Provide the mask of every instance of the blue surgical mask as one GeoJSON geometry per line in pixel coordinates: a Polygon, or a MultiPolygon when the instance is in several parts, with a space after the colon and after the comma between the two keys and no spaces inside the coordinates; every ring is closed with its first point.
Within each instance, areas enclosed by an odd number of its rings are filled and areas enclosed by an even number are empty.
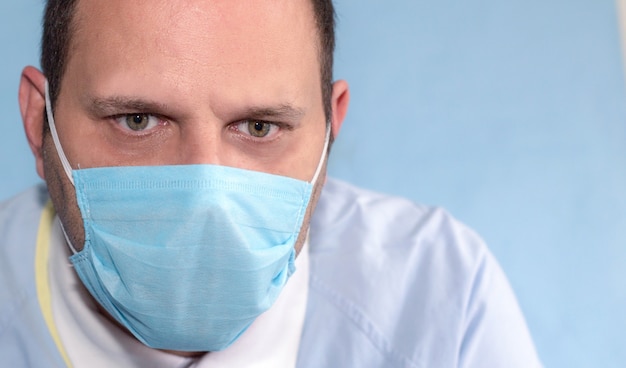
{"type": "Polygon", "coordinates": [[[72,170],[58,139],[46,82],[46,109],[52,137],[65,171],[74,185],[85,231],[84,249],[69,258],[86,288],[107,312],[144,344],[152,348],[182,351],[218,351],[227,348],[246,330],[259,315],[271,307],[294,270],[295,244],[302,226],[313,188],[323,166],[329,139],[328,129],[322,157],[312,181],[308,182],[286,177],[222,166],[202,165],[112,167],[72,170]]]}

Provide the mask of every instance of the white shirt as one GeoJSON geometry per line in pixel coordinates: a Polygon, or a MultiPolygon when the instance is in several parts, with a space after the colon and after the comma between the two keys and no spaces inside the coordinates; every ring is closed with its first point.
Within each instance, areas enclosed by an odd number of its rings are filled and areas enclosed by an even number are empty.
{"type": "MultiPolygon", "coordinates": [[[[439,208],[425,207],[403,199],[362,190],[330,178],[324,188],[311,222],[307,256],[309,266],[306,316],[297,354],[297,368],[339,367],[344,368],[422,368],[427,367],[474,368],[529,368],[541,365],[515,296],[502,270],[479,236],[439,208]]],[[[63,327],[63,340],[58,337],[50,299],[48,263],[68,269],[66,248],[57,244],[48,253],[54,216],[50,206],[42,212],[48,197],[43,187],[38,187],[0,205],[0,354],[2,365],[7,367],[64,368],[71,359],[75,366],[99,367],[94,363],[112,367],[152,366],[140,345],[124,337],[117,340],[109,336],[119,330],[88,325],[63,327]],[[86,341],[68,341],[67,330],[86,341]],[[48,262],[53,250],[61,261],[48,262]],[[83,363],[76,360],[82,349],[86,351],[83,363]],[[72,359],[60,349],[65,343],[72,359]],[[134,359],[134,348],[142,353],[134,359]],[[106,338],[114,344],[102,344],[106,338]]],[[[289,351],[295,353],[298,337],[285,321],[290,308],[280,310],[285,316],[269,317],[278,333],[265,329],[259,318],[260,332],[248,333],[253,344],[240,340],[243,358],[251,361],[265,358],[252,346],[259,342],[261,353],[291,343],[289,351]]],[[[246,366],[236,357],[227,357],[221,363],[230,366],[246,366]]],[[[74,277],[74,282],[56,283],[53,287],[71,289],[81,285],[74,277]]],[[[167,356],[176,365],[197,364],[190,360],[167,356]]],[[[288,289],[284,293],[289,306],[296,305],[288,289]]],[[[81,316],[69,314],[69,321],[75,324],[81,316]]],[[[64,324],[58,315],[60,302],[56,299],[57,322],[64,324]]],[[[54,238],[63,244],[57,227],[54,238]]],[[[226,350],[234,355],[239,354],[234,346],[226,350]]],[[[299,282],[292,279],[286,287],[291,288],[299,282]]],[[[87,316],[100,316],[87,308],[87,316]]],[[[283,363],[270,362],[265,365],[278,366],[283,363]]],[[[77,297],[76,290],[65,295],[77,297]]],[[[301,268],[294,276],[301,277],[301,268]]]]}

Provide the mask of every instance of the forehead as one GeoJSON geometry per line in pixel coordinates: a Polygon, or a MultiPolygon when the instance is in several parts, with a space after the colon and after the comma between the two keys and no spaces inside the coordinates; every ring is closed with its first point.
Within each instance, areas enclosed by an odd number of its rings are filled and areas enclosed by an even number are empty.
{"type": "Polygon", "coordinates": [[[80,0],[77,5],[74,21],[74,32],[68,62],[69,70],[74,67],[83,68],[83,74],[92,74],[96,66],[98,72],[119,74],[122,67],[129,73],[163,73],[163,77],[177,78],[177,74],[181,76],[200,72],[202,76],[226,76],[235,73],[244,78],[254,77],[259,78],[259,71],[269,74],[285,74],[286,70],[302,69],[303,64],[312,63],[318,68],[319,42],[312,5],[308,0],[108,0],[80,0]]]}
{"type": "Polygon", "coordinates": [[[145,47],[159,47],[161,42],[174,39],[189,47],[210,46],[213,41],[222,40],[222,45],[231,44],[233,48],[254,45],[258,48],[280,46],[271,42],[278,39],[283,48],[296,45],[311,46],[311,41],[318,43],[312,4],[309,0],[105,0],[79,0],[74,19],[75,24],[74,49],[79,48],[85,42],[93,42],[107,38],[110,43],[120,39],[132,44],[137,44],[142,41],[151,41],[156,43],[141,45],[145,47]]]}
{"type": "MultiPolygon", "coordinates": [[[[223,35],[239,30],[245,30],[252,31],[251,36],[257,33],[266,34],[272,30],[290,30],[295,31],[294,24],[310,25],[314,17],[311,0],[149,0],[77,0],[77,6],[75,18],[80,26],[88,31],[98,30],[103,31],[119,29],[128,23],[136,23],[139,27],[153,25],[160,31],[175,31],[186,25],[214,36],[223,35]],[[227,28],[217,28],[218,24],[227,28]]],[[[283,34],[288,37],[288,32],[283,34]]]]}

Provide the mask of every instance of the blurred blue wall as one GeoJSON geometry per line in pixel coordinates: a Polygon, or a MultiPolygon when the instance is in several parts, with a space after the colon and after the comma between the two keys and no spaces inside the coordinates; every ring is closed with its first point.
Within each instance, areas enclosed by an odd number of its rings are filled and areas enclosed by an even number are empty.
{"type": "MultiPolygon", "coordinates": [[[[504,267],[519,298],[543,361],[549,367],[626,367],[626,93],[616,3],[603,0],[540,0],[410,1],[337,0],[339,42],[335,75],[351,83],[352,101],[347,120],[332,153],[330,172],[335,176],[372,189],[398,194],[423,203],[443,205],[482,234],[504,267]]],[[[37,64],[41,0],[23,0],[0,4],[0,106],[2,113],[0,143],[0,200],[37,181],[33,162],[23,134],[16,99],[19,72],[25,64],[37,64]]]]}

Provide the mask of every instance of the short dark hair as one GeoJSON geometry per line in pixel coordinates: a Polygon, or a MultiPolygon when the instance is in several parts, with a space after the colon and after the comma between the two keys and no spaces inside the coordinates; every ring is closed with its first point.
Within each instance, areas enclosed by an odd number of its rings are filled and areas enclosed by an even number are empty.
{"type": "Polygon", "coordinates": [[[43,22],[43,28],[41,46],[41,67],[48,80],[51,103],[55,106],[61,86],[61,82],[65,72],[68,58],[72,35],[74,34],[74,26],[73,17],[78,0],[48,0],[46,6],[43,22]]]}
{"type": "MultiPolygon", "coordinates": [[[[75,30],[73,19],[78,0],[48,0],[44,14],[41,48],[41,66],[49,82],[51,104],[55,105],[57,100],[67,63],[72,36],[75,30]]],[[[315,16],[315,20],[319,35],[319,61],[320,65],[322,94],[326,119],[330,122],[331,114],[331,97],[332,91],[333,57],[335,45],[335,13],[332,0],[311,0],[315,16]]]]}

